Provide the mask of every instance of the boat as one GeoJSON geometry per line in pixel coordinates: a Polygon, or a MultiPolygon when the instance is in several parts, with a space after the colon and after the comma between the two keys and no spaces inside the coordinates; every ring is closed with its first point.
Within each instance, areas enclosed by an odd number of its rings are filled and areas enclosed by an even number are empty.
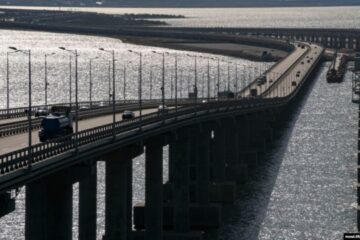
{"type": "Polygon", "coordinates": [[[333,60],[329,69],[327,73],[327,82],[330,83],[338,83],[342,82],[346,71],[347,61],[346,57],[342,54],[337,54],[339,53],[335,52],[333,60]]]}

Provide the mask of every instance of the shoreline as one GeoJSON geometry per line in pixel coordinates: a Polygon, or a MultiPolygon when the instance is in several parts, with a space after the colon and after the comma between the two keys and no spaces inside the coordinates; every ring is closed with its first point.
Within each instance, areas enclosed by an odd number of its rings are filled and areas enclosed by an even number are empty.
{"type": "Polygon", "coordinates": [[[159,47],[185,51],[192,51],[204,53],[214,54],[226,56],[231,57],[236,57],[252,61],[271,62],[278,61],[287,56],[288,52],[283,51],[274,49],[266,48],[258,46],[253,46],[241,44],[235,44],[224,42],[205,42],[197,40],[190,41],[182,40],[177,40],[165,38],[145,38],[145,39],[137,37],[121,36],[116,36],[114,37],[126,43],[145,46],[159,47]],[[260,52],[262,53],[264,51],[269,51],[273,56],[267,59],[262,59],[260,52]]]}
{"type": "Polygon", "coordinates": [[[81,28],[62,26],[51,26],[30,24],[18,23],[12,23],[0,22],[0,29],[9,30],[33,31],[59,33],[85,35],[92,36],[109,37],[121,40],[125,43],[147,46],[159,47],[189,51],[194,51],[233,57],[237,57],[253,61],[272,62],[277,61],[285,57],[291,51],[291,47],[284,42],[257,38],[251,38],[243,36],[236,36],[238,37],[220,35],[184,33],[178,32],[154,31],[147,31],[146,27],[145,29],[115,31],[110,29],[103,29],[81,28]],[[263,55],[264,51],[267,53],[265,59],[263,55]]]}

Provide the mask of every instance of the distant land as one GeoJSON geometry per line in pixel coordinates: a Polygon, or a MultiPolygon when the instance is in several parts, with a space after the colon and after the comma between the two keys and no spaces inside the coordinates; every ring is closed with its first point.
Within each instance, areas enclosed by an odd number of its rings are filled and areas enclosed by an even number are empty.
{"type": "Polygon", "coordinates": [[[360,5],[360,0],[0,0],[0,5],[25,6],[81,6],[88,7],[92,6],[115,7],[275,7],[308,6],[341,6],[360,5]]]}

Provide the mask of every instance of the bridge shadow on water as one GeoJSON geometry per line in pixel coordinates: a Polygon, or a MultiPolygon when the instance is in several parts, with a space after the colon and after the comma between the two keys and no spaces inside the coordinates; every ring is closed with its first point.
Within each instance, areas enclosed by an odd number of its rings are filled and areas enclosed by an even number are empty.
{"type": "Polygon", "coordinates": [[[255,240],[259,238],[259,234],[261,230],[262,224],[265,218],[273,189],[286,152],[288,147],[288,144],[300,113],[308,98],[312,90],[315,83],[324,69],[325,64],[319,64],[318,68],[310,77],[297,97],[288,106],[282,120],[282,126],[275,134],[275,138],[270,151],[260,158],[258,167],[249,173],[249,177],[246,183],[237,186],[237,199],[233,205],[223,205],[223,225],[220,229],[207,232],[205,238],[211,240],[255,240]]]}

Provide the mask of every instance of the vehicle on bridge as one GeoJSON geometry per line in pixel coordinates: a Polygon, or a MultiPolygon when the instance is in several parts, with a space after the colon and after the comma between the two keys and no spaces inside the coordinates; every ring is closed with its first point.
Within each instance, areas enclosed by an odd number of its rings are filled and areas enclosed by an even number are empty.
{"type": "Polygon", "coordinates": [[[89,105],[83,105],[79,107],[79,111],[86,111],[91,109],[91,106],[89,105]]]}
{"type": "Polygon", "coordinates": [[[70,113],[70,108],[68,107],[53,107],[50,114],[48,116],[44,117],[41,123],[41,127],[39,133],[39,138],[41,142],[43,142],[65,136],[73,133],[73,118],[71,114],[70,113]]]}
{"type": "Polygon", "coordinates": [[[133,119],[135,116],[134,112],[127,110],[125,110],[122,115],[122,119],[124,120],[133,119]]]}
{"type": "Polygon", "coordinates": [[[259,86],[264,84],[265,82],[266,84],[267,77],[266,79],[266,75],[261,75],[257,80],[257,85],[259,86]]]}
{"type": "Polygon", "coordinates": [[[158,109],[158,113],[161,114],[167,114],[169,112],[169,108],[165,105],[159,105],[158,109]]]}
{"type": "Polygon", "coordinates": [[[38,107],[35,111],[35,117],[46,116],[49,114],[49,108],[46,106],[41,106],[43,107],[38,107]]]}

